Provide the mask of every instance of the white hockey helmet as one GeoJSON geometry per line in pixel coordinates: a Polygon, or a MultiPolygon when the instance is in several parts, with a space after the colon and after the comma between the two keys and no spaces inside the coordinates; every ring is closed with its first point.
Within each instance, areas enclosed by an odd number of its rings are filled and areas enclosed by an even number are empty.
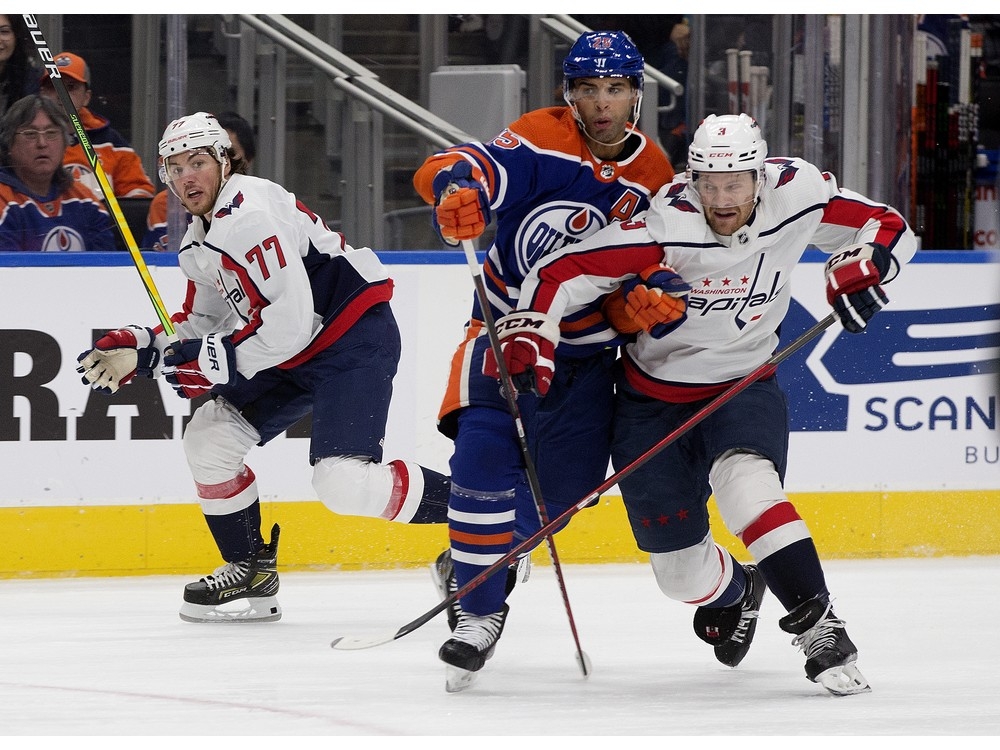
{"type": "Polygon", "coordinates": [[[207,149],[220,164],[224,164],[228,159],[227,149],[233,147],[229,134],[220,124],[214,115],[206,112],[197,112],[173,121],[167,126],[157,148],[160,158],[160,177],[166,183],[163,165],[168,157],[190,150],[207,149]]]}
{"type": "Polygon", "coordinates": [[[767,157],[767,144],[755,119],[746,113],[735,115],[709,115],[704,119],[695,132],[689,147],[687,173],[689,180],[698,172],[731,172],[754,171],[758,194],[764,178],[764,163],[767,157]]]}

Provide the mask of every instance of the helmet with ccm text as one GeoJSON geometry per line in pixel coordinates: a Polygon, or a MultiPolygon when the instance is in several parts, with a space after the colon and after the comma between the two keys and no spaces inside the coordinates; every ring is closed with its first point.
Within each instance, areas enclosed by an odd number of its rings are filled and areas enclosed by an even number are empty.
{"type": "Polygon", "coordinates": [[[228,133],[220,124],[214,115],[206,112],[196,112],[174,120],[166,127],[158,146],[158,152],[161,159],[187,151],[202,148],[210,150],[215,158],[221,162],[228,157],[227,150],[233,146],[228,133]]]}
{"type": "Polygon", "coordinates": [[[735,115],[710,115],[705,118],[694,133],[689,149],[687,171],[689,180],[695,172],[731,172],[754,171],[757,184],[762,184],[764,173],[764,164],[767,157],[767,144],[755,119],[746,113],[735,115]]]}
{"type": "Polygon", "coordinates": [[[637,90],[642,91],[643,85],[644,59],[628,35],[622,31],[595,31],[582,34],[572,46],[563,62],[564,88],[574,79],[588,77],[620,77],[634,79],[637,90]]]}

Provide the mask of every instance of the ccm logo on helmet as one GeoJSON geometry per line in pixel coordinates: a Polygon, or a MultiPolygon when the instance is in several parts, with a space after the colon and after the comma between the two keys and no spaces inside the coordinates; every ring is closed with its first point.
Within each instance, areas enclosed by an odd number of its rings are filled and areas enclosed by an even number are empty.
{"type": "Polygon", "coordinates": [[[709,152],[706,158],[730,158],[735,156],[735,152],[709,152]]]}

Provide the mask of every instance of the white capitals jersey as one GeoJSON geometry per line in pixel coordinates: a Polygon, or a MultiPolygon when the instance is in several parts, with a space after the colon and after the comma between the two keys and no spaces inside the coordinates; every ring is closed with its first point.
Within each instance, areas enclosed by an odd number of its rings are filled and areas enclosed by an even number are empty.
{"type": "Polygon", "coordinates": [[[916,237],[896,210],[838,186],[833,176],[798,158],[768,159],[765,180],[756,209],[747,224],[730,237],[716,236],[707,224],[696,192],[682,176],[656,194],[648,211],[629,222],[613,225],[543,260],[522,286],[521,308],[545,312],[558,319],[583,302],[617,288],[622,281],[659,262],[668,264],[691,286],[686,321],[659,340],[641,331],[625,350],[625,370],[630,384],[648,395],[668,401],[689,401],[718,393],[723,385],[747,375],[768,360],[778,345],[777,329],[789,308],[791,273],[809,244],[832,254],[846,246],[875,241],[890,249],[896,261],[892,274],[916,251],[916,237]]]}
{"type": "Polygon", "coordinates": [[[367,248],[354,249],[283,187],[265,179],[236,174],[227,180],[213,208],[211,223],[195,216],[190,222],[180,245],[179,266],[189,281],[182,311],[172,316],[179,338],[201,338],[212,332],[230,336],[236,352],[236,369],[247,378],[269,367],[291,368],[305,361],[337,339],[372,305],[391,299],[392,281],[374,252],[367,248]]]}

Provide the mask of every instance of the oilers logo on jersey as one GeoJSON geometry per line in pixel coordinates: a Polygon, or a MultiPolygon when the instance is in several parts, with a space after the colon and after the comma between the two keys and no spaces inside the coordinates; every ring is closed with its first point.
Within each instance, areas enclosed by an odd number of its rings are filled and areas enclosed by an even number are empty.
{"type": "Polygon", "coordinates": [[[595,207],[587,203],[567,201],[555,201],[542,204],[527,214],[519,226],[514,241],[519,271],[522,276],[542,257],[551,251],[569,244],[575,243],[604,227],[607,223],[602,213],[595,207]]]}
{"type": "Polygon", "coordinates": [[[70,226],[61,225],[54,228],[45,235],[42,241],[40,251],[82,251],[86,249],[84,240],[80,233],[70,226]]]}

